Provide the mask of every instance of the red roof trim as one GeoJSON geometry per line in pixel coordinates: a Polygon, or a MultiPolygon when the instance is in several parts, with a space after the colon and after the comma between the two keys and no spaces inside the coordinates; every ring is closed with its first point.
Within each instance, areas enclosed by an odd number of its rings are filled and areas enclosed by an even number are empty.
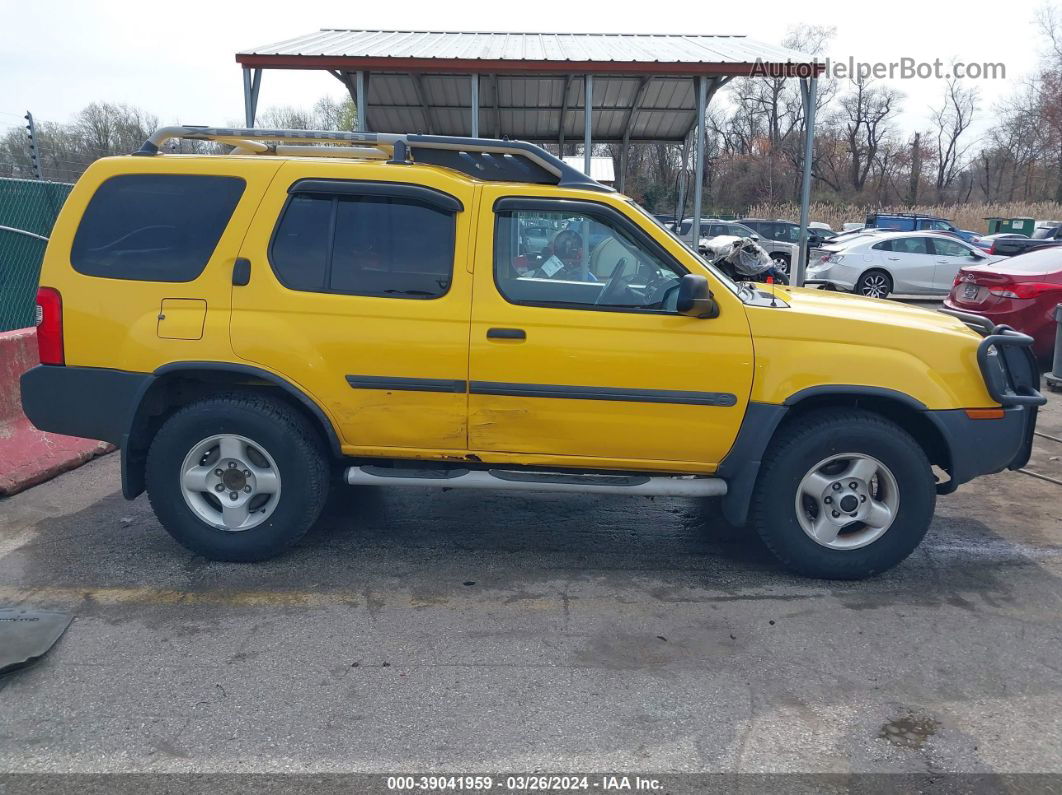
{"type": "Polygon", "coordinates": [[[748,76],[753,74],[792,77],[819,76],[826,70],[822,63],[735,63],[576,61],[559,61],[409,58],[305,55],[278,55],[236,54],[236,61],[245,67],[284,69],[335,69],[342,70],[482,73],[597,74],[620,74],[635,75],[656,74],[682,76],[748,76]]]}

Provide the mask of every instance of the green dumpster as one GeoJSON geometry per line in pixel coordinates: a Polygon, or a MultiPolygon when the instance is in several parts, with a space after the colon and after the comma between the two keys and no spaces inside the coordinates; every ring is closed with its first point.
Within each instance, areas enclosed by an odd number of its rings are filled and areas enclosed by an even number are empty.
{"type": "Polygon", "coordinates": [[[988,234],[1015,233],[1022,234],[1031,237],[1035,228],[1035,219],[1027,217],[1007,218],[990,217],[985,219],[988,226],[988,234]]]}

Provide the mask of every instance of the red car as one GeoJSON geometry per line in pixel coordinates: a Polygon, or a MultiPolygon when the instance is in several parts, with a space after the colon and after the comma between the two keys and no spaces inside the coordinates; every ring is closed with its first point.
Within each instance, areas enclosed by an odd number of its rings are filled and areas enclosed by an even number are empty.
{"type": "Polygon", "coordinates": [[[1053,352],[1056,332],[1055,307],[1062,302],[1062,246],[1038,250],[990,264],[963,267],[959,270],[950,293],[944,302],[946,307],[984,316],[996,324],[1006,324],[1035,338],[1033,351],[1040,360],[1050,360],[1053,352]]]}

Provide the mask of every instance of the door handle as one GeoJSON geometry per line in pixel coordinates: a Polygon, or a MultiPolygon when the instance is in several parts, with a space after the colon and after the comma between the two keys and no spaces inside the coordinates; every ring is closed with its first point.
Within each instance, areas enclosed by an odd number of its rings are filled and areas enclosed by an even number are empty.
{"type": "Polygon", "coordinates": [[[522,340],[526,339],[526,333],[523,329],[507,328],[489,328],[486,334],[487,339],[507,339],[522,340]]]}
{"type": "Polygon", "coordinates": [[[250,261],[245,258],[237,258],[234,263],[232,274],[232,284],[235,286],[245,286],[249,283],[251,267],[250,261]]]}
{"type": "Polygon", "coordinates": [[[887,259],[890,261],[899,261],[900,258],[896,257],[888,257],[887,259]]]}

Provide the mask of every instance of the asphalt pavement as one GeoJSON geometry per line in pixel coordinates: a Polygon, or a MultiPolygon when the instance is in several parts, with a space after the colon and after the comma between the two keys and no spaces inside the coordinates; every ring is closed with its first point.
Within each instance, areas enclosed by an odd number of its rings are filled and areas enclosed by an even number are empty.
{"type": "MultiPolygon", "coordinates": [[[[927,540],[909,560],[889,573],[857,584],[806,580],[782,572],[752,533],[722,524],[714,505],[693,500],[421,490],[354,489],[336,501],[322,525],[285,557],[263,564],[215,564],[186,552],[161,529],[144,497],[128,504],[119,493],[118,457],[113,454],[0,503],[0,605],[70,610],[76,619],[55,647],[38,665],[0,678],[0,771],[266,772],[547,772],[1062,773],[1062,485],[1014,471],[983,478],[942,499],[927,540]]],[[[1062,482],[1062,395],[1042,413],[1038,442],[1030,470],[1062,482]]]]}

